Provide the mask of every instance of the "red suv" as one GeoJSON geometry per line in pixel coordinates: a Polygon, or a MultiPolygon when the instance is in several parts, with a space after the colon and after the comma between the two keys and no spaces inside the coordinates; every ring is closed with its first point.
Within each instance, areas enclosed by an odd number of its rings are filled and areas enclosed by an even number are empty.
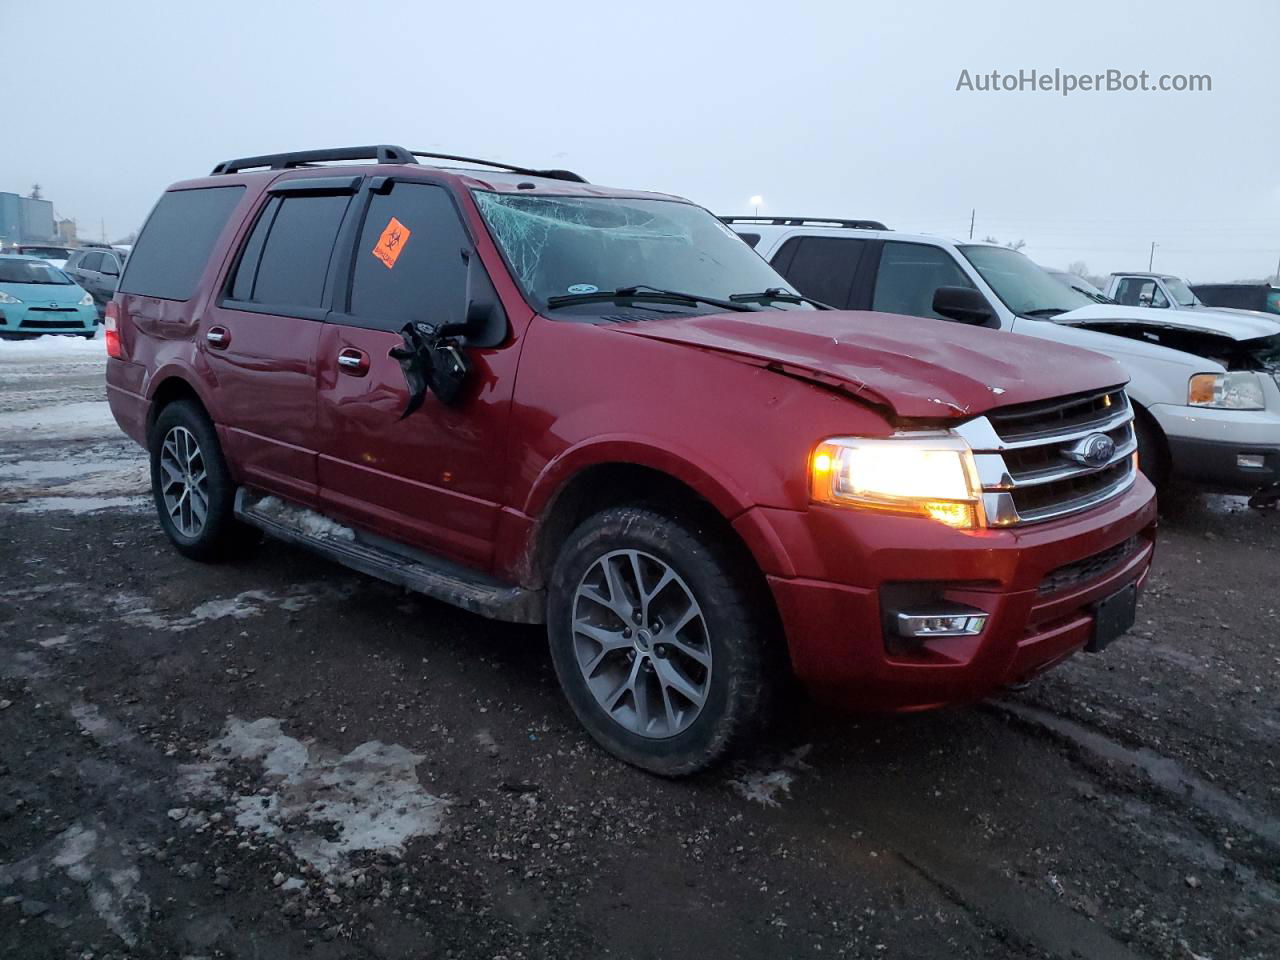
{"type": "Polygon", "coordinates": [[[912,710],[982,698],[1085,649],[1096,650],[1128,629],[1152,557],[1155,516],[1152,486],[1136,471],[1132,419],[1119,366],[1098,354],[933,319],[830,310],[801,296],[709,211],[675,197],[592,186],[568,171],[538,171],[380,146],[243,158],[167,190],[147,221],[107,313],[108,397],[121,429],[149,449],[158,519],[180,553],[203,560],[226,556],[251,528],[306,546],[366,573],[497,619],[546,624],[555,668],[571,707],[594,738],[618,757],[664,775],[691,773],[747,741],[786,670],[817,692],[859,709],[912,710]]]}

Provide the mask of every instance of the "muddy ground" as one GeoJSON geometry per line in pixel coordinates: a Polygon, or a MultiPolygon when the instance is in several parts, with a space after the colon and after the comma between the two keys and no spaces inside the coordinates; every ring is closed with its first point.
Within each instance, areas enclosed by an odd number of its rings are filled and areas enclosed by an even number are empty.
{"type": "Polygon", "coordinates": [[[105,414],[99,354],[0,348],[0,744],[0,957],[639,958],[907,957],[1272,958],[1280,955],[1280,516],[1249,512],[1238,499],[1186,497],[1165,516],[1155,572],[1135,632],[1098,656],[1078,656],[1029,688],[975,707],[900,718],[840,717],[798,701],[748,762],[685,782],[664,782],[620,765],[589,744],[558,694],[541,633],[492,623],[335,567],[296,549],[268,543],[240,566],[197,566],[170,550],[150,510],[144,461],[105,414]]]}

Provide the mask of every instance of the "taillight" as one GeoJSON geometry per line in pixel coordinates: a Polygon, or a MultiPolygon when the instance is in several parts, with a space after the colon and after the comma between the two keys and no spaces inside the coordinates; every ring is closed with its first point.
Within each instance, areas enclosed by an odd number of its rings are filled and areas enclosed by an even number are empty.
{"type": "Polygon", "coordinates": [[[120,359],[124,357],[118,326],[119,308],[113,300],[106,306],[104,334],[107,355],[112,358],[120,359]]]}

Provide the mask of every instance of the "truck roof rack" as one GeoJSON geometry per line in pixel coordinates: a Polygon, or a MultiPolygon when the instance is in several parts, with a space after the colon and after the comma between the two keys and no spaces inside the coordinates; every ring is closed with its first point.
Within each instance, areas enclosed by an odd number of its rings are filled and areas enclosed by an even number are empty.
{"type": "Polygon", "coordinates": [[[572,171],[560,169],[534,169],[470,157],[418,151],[411,151],[412,157],[418,157],[481,165],[523,175],[581,183],[588,183],[586,179],[572,171]]]}
{"type": "Polygon", "coordinates": [[[379,163],[416,164],[413,155],[403,147],[383,144],[377,145],[296,151],[239,158],[222,162],[215,166],[211,175],[229,174],[251,169],[262,168],[273,170],[283,170],[334,161],[373,160],[379,163]]]}
{"type": "Polygon", "coordinates": [[[382,144],[364,146],[309,150],[245,157],[224,161],[215,166],[211,175],[222,175],[257,169],[284,170],[338,161],[368,160],[383,164],[417,164],[417,157],[452,161],[491,167],[522,175],[584,183],[588,181],[572,171],[557,169],[539,170],[469,157],[408,150],[401,146],[382,144]]]}
{"type": "Polygon", "coordinates": [[[718,219],[727,224],[736,223],[749,223],[762,225],[799,226],[811,225],[820,226],[830,226],[854,229],[883,230],[890,229],[882,222],[871,220],[856,220],[829,218],[801,217],[724,216],[723,216],[718,219]]]}

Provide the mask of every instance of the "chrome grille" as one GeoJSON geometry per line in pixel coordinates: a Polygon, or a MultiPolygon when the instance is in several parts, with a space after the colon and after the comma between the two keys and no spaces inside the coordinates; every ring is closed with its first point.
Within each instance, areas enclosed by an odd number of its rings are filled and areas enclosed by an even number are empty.
{"type": "Polygon", "coordinates": [[[994,411],[955,428],[973,449],[981,483],[988,525],[1000,527],[1050,520],[1087,510],[1123,492],[1133,484],[1136,473],[1132,458],[1136,448],[1132,409],[1122,388],[1116,388],[1047,401],[1020,405],[994,411]],[[1082,458],[1082,445],[1098,433],[1110,438],[1115,449],[1104,462],[1090,463],[1082,458]]]}

